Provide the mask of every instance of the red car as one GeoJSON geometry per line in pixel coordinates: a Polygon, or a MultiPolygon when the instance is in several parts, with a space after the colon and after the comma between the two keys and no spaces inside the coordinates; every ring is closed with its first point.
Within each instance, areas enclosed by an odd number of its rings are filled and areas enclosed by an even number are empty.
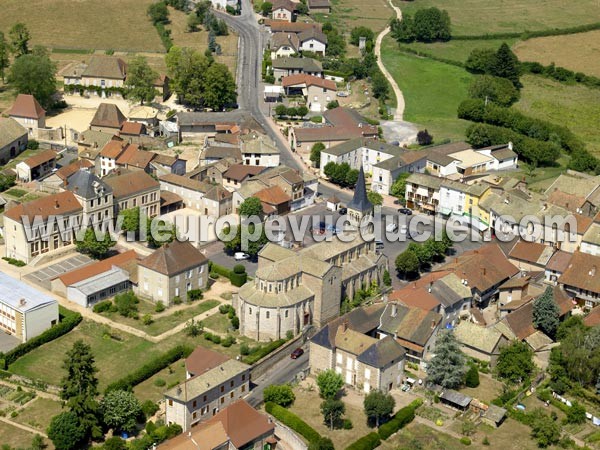
{"type": "Polygon", "coordinates": [[[291,359],[296,359],[303,355],[304,351],[302,348],[296,348],[291,354],[291,359]]]}

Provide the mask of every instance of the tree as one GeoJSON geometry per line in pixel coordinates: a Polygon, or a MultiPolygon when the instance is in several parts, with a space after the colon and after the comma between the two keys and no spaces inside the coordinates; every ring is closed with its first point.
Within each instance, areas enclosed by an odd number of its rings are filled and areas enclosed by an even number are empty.
{"type": "Polygon", "coordinates": [[[338,100],[333,100],[329,102],[328,102],[326,106],[326,107],[328,110],[337,108],[340,106],[338,100]]]}
{"type": "Polygon", "coordinates": [[[88,227],[85,232],[82,239],[77,239],[76,246],[78,252],[85,254],[87,254],[96,259],[101,259],[105,257],[116,242],[112,240],[109,232],[99,233],[98,238],[96,237],[96,233],[92,227],[88,227]]]}
{"type": "Polygon", "coordinates": [[[358,47],[360,38],[365,37],[367,42],[373,42],[374,38],[374,33],[371,29],[364,26],[358,26],[360,27],[355,27],[351,30],[350,39],[350,43],[358,47]]]}
{"type": "Polygon", "coordinates": [[[468,91],[470,97],[483,100],[490,101],[502,106],[510,106],[519,99],[520,93],[510,80],[490,75],[483,75],[475,77],[471,83],[470,83],[468,91]]]}
{"type": "Polygon", "coordinates": [[[18,93],[33,95],[43,107],[49,108],[52,103],[52,97],[56,91],[56,81],[55,77],[56,69],[56,65],[47,57],[30,54],[26,54],[14,60],[8,77],[8,81],[13,84],[18,93]]]}
{"type": "Polygon", "coordinates": [[[65,411],[53,417],[48,428],[47,433],[49,438],[52,442],[57,450],[73,450],[83,448],[86,440],[86,432],[80,421],[78,416],[75,412],[69,411],[65,411]]]}
{"type": "Polygon", "coordinates": [[[557,443],[560,438],[561,432],[559,424],[556,422],[549,416],[544,413],[542,409],[538,408],[532,412],[532,420],[531,425],[532,433],[532,437],[537,440],[538,446],[544,448],[557,443]]]}
{"type": "Polygon", "coordinates": [[[527,344],[519,341],[514,341],[509,345],[501,347],[496,366],[497,375],[501,378],[513,383],[518,383],[522,381],[531,374],[534,368],[533,357],[533,352],[527,344]]]}
{"type": "Polygon", "coordinates": [[[198,26],[202,23],[200,19],[195,13],[192,13],[188,15],[188,16],[186,24],[186,28],[188,32],[194,32],[198,31],[198,26]]]}
{"type": "Polygon", "coordinates": [[[333,370],[330,369],[320,372],[317,377],[317,383],[320,392],[320,396],[324,399],[335,399],[339,391],[343,386],[344,384],[342,376],[333,370]]]}
{"type": "Polygon", "coordinates": [[[150,4],[147,9],[147,13],[151,20],[154,25],[160,24],[165,24],[169,23],[169,12],[166,3],[163,1],[158,1],[160,2],[150,4]]]}
{"type": "Polygon", "coordinates": [[[119,314],[124,317],[127,317],[136,319],[138,316],[138,308],[139,300],[132,290],[120,293],[115,296],[114,301],[115,306],[119,314]]]}
{"type": "Polygon", "coordinates": [[[297,108],[293,107],[288,107],[287,110],[287,116],[292,117],[294,117],[298,115],[298,111],[297,108]]]}
{"type": "Polygon", "coordinates": [[[33,436],[32,443],[31,442],[30,450],[43,450],[47,447],[42,436],[38,434],[37,434],[33,436]]]}
{"type": "Polygon", "coordinates": [[[383,282],[385,286],[391,286],[392,282],[390,274],[388,270],[385,270],[384,274],[383,275],[383,282]]]}
{"type": "Polygon", "coordinates": [[[308,108],[304,105],[302,105],[298,107],[296,111],[297,111],[297,115],[302,118],[303,117],[305,117],[308,113],[308,108]]]}
{"type": "Polygon", "coordinates": [[[481,49],[475,48],[470,54],[465,64],[465,68],[470,72],[478,74],[490,74],[496,57],[496,53],[491,49],[481,49]]]}
{"type": "Polygon", "coordinates": [[[127,450],[127,443],[121,437],[117,436],[113,436],[107,439],[106,439],[102,447],[102,450],[127,450]]]}
{"type": "Polygon", "coordinates": [[[203,102],[205,106],[214,110],[221,110],[226,106],[235,103],[237,97],[235,81],[231,73],[226,65],[219,63],[212,63],[204,75],[204,89],[203,102]]]}
{"type": "Polygon", "coordinates": [[[363,403],[365,414],[369,420],[374,420],[377,427],[379,428],[380,420],[385,418],[392,414],[395,404],[394,398],[389,394],[385,394],[378,390],[372,390],[365,398],[363,403]]]}
{"type": "Polygon", "coordinates": [[[405,197],[406,186],[406,182],[411,173],[406,172],[402,172],[404,173],[400,173],[392,185],[390,190],[390,194],[400,199],[404,199],[405,197]]]}
{"type": "Polygon", "coordinates": [[[143,105],[145,101],[150,102],[155,98],[158,93],[154,86],[155,83],[159,76],[160,75],[150,67],[145,57],[141,56],[137,56],[129,62],[127,69],[127,76],[125,84],[129,89],[127,94],[128,98],[139,101],[143,105]]]}
{"type": "Polygon", "coordinates": [[[191,337],[195,337],[200,335],[202,333],[203,329],[203,321],[197,322],[192,318],[186,324],[184,328],[184,334],[185,334],[191,337]]]}
{"type": "Polygon", "coordinates": [[[260,217],[263,212],[261,200],[256,197],[249,197],[240,204],[239,211],[240,216],[247,217],[260,217]]]}
{"type": "Polygon", "coordinates": [[[407,43],[413,42],[416,38],[414,27],[414,21],[411,15],[407,13],[402,13],[402,20],[394,19],[391,25],[392,34],[397,41],[407,43]]]}
{"type": "Polygon", "coordinates": [[[29,31],[25,24],[19,22],[13,25],[10,30],[9,33],[10,42],[12,51],[16,58],[25,55],[29,53],[29,49],[28,47],[31,36],[29,31]]]}
{"type": "Polygon", "coordinates": [[[108,392],[101,403],[101,408],[103,420],[105,425],[117,431],[124,431],[130,433],[135,431],[138,420],[142,415],[142,410],[139,402],[133,393],[121,390],[116,390],[108,392]]]}
{"type": "Polygon", "coordinates": [[[168,224],[165,220],[161,219],[154,220],[148,216],[146,219],[146,237],[149,248],[158,248],[173,241],[176,238],[177,232],[175,224],[168,224]]]}
{"type": "Polygon", "coordinates": [[[420,9],[415,13],[413,28],[415,35],[417,41],[424,42],[445,41],[449,40],[451,36],[450,27],[450,19],[447,11],[439,9],[435,7],[420,9]]]}
{"type": "Polygon", "coordinates": [[[581,404],[576,401],[574,401],[571,406],[566,413],[566,422],[572,424],[583,424],[586,420],[586,410],[581,404]]]}
{"type": "Polygon", "coordinates": [[[203,104],[203,96],[205,87],[204,78],[206,72],[211,64],[211,61],[201,53],[190,48],[184,48],[173,46],[166,55],[165,60],[169,74],[171,78],[171,86],[174,92],[177,93],[179,101],[193,107],[201,107],[203,104]]]}
{"type": "Polygon", "coordinates": [[[267,1],[268,2],[263,2],[261,6],[261,11],[262,15],[266,17],[270,15],[272,12],[273,5],[272,3],[267,1]]]}
{"type": "Polygon", "coordinates": [[[3,83],[5,80],[5,72],[9,65],[9,46],[6,40],[4,33],[0,32],[0,77],[3,83]]]}
{"type": "Polygon", "coordinates": [[[496,53],[490,69],[492,75],[510,80],[516,88],[520,88],[522,86],[519,79],[520,73],[520,65],[517,57],[506,43],[503,43],[496,53]]]}
{"type": "Polygon", "coordinates": [[[420,266],[418,257],[414,251],[408,249],[396,256],[395,265],[396,269],[399,275],[403,276],[407,276],[409,274],[413,274],[418,272],[420,266]]]}
{"type": "Polygon", "coordinates": [[[367,194],[368,199],[371,203],[371,204],[375,206],[379,206],[383,204],[383,199],[382,195],[378,193],[373,191],[369,191],[367,194]]]}
{"type": "Polygon", "coordinates": [[[278,104],[275,109],[275,112],[278,117],[282,117],[286,115],[288,110],[286,106],[282,104],[278,104]]]}
{"type": "Polygon", "coordinates": [[[427,375],[427,381],[436,384],[448,389],[454,389],[460,386],[463,382],[466,370],[465,359],[456,338],[452,332],[447,330],[443,330],[438,334],[434,351],[434,356],[428,364],[427,375]]]}
{"type": "Polygon", "coordinates": [[[334,450],[334,446],[332,440],[329,438],[321,437],[320,439],[311,441],[308,446],[308,450],[334,450]]]}
{"type": "Polygon", "coordinates": [[[466,374],[465,381],[465,385],[470,388],[476,388],[480,383],[479,376],[479,372],[477,367],[475,364],[471,364],[469,369],[466,374]]]}
{"type": "Polygon", "coordinates": [[[123,222],[122,227],[125,232],[131,232],[137,235],[140,230],[140,208],[138,207],[128,209],[124,210],[120,213],[123,217],[123,222]]]}
{"type": "Polygon", "coordinates": [[[560,312],[558,305],[555,301],[552,287],[548,286],[543,294],[534,301],[533,306],[533,323],[536,328],[539,329],[547,335],[553,338],[555,335],[559,324],[560,312]]]}
{"type": "Polygon", "coordinates": [[[297,3],[296,9],[298,14],[301,15],[307,15],[309,11],[308,5],[306,4],[306,0],[297,3]]]}
{"type": "Polygon", "coordinates": [[[15,175],[11,175],[3,173],[0,173],[0,192],[2,192],[6,190],[15,185],[16,177],[15,175]]]}
{"type": "Polygon", "coordinates": [[[264,389],[263,396],[265,402],[272,402],[281,406],[286,407],[292,404],[295,399],[295,395],[290,385],[286,384],[282,385],[270,385],[264,389]]]}
{"type": "Polygon", "coordinates": [[[427,129],[423,130],[422,130],[417,133],[417,143],[422,146],[431,145],[433,142],[433,138],[429,133],[427,129]]]}
{"type": "Polygon", "coordinates": [[[339,400],[332,398],[328,398],[321,403],[321,412],[324,418],[325,423],[329,425],[331,431],[334,427],[338,423],[345,412],[345,406],[343,402],[339,400]]]}
{"type": "Polygon", "coordinates": [[[317,142],[312,146],[310,154],[310,160],[313,164],[316,167],[320,167],[320,159],[322,150],[323,150],[327,147],[321,142],[317,142]]]}
{"type": "Polygon", "coordinates": [[[384,76],[379,69],[377,69],[371,73],[371,80],[373,95],[376,98],[384,100],[388,98],[389,92],[389,84],[387,80],[384,76]]]}

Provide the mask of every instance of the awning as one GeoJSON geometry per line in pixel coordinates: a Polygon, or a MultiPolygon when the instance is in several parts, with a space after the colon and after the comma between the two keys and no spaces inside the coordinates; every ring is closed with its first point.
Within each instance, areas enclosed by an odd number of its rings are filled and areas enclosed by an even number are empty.
{"type": "Polygon", "coordinates": [[[441,215],[446,215],[446,216],[451,214],[452,213],[452,209],[451,208],[441,207],[439,211],[441,215]]]}

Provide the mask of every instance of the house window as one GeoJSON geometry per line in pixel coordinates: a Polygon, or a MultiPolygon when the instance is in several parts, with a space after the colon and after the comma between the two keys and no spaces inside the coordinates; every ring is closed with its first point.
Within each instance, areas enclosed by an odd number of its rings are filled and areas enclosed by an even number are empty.
{"type": "Polygon", "coordinates": [[[172,399],[169,399],[168,401],[168,405],[171,406],[173,406],[173,402],[172,399]]]}
{"type": "Polygon", "coordinates": [[[230,387],[233,387],[234,386],[234,382],[232,379],[230,382],[230,387]]]}
{"type": "Polygon", "coordinates": [[[197,417],[197,413],[195,412],[193,412],[192,417],[194,419],[198,418],[197,417]]]}
{"type": "Polygon", "coordinates": [[[222,405],[224,403],[225,399],[225,397],[221,397],[220,402],[222,405]]]}
{"type": "Polygon", "coordinates": [[[266,313],[266,319],[269,319],[270,317],[270,313],[268,310],[266,313]]]}
{"type": "Polygon", "coordinates": [[[230,393],[230,398],[233,398],[234,397],[234,393],[232,390],[230,393]]]}
{"type": "Polygon", "coordinates": [[[285,312],[285,318],[288,318],[289,314],[289,312],[287,309],[285,312]]]}
{"type": "Polygon", "coordinates": [[[245,381],[246,375],[244,374],[242,374],[242,381],[245,381]]]}
{"type": "Polygon", "coordinates": [[[342,364],[343,359],[342,354],[338,353],[336,356],[336,360],[337,364],[342,364]]]}
{"type": "Polygon", "coordinates": [[[220,388],[220,392],[223,393],[224,391],[224,386],[221,386],[220,388]]]}
{"type": "Polygon", "coordinates": [[[207,395],[204,395],[203,400],[203,402],[206,402],[207,400],[207,395]]]}
{"type": "Polygon", "coordinates": [[[197,407],[197,402],[195,399],[192,404],[192,407],[195,408],[197,407]]]}
{"type": "Polygon", "coordinates": [[[246,386],[244,385],[242,385],[241,390],[241,392],[245,392],[245,390],[246,386]]]}

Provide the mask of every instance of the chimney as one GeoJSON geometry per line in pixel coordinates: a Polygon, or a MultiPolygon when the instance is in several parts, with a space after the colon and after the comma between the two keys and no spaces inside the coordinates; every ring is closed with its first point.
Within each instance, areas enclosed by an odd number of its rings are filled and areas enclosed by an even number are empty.
{"type": "Polygon", "coordinates": [[[513,150],[513,143],[510,141],[509,141],[507,146],[509,150],[513,150]]]}
{"type": "Polygon", "coordinates": [[[430,282],[429,285],[428,292],[431,293],[433,285],[433,282],[430,282]]]}
{"type": "Polygon", "coordinates": [[[589,272],[590,277],[591,276],[595,276],[596,272],[596,267],[594,264],[589,272]]]}
{"type": "Polygon", "coordinates": [[[416,282],[413,282],[413,289],[416,289],[417,287],[416,282]]]}
{"type": "Polygon", "coordinates": [[[435,320],[432,320],[431,323],[431,327],[432,331],[434,328],[435,330],[436,324],[435,320]]]}
{"type": "Polygon", "coordinates": [[[58,200],[55,199],[55,209],[59,209],[60,206],[58,200]]]}
{"type": "Polygon", "coordinates": [[[486,274],[486,268],[484,267],[482,267],[482,275],[485,276],[486,274]]]}
{"type": "Polygon", "coordinates": [[[397,315],[397,305],[396,303],[392,303],[391,317],[396,317],[397,315]]]}
{"type": "Polygon", "coordinates": [[[348,328],[348,321],[347,319],[343,321],[342,326],[342,332],[346,332],[348,328]]]}

